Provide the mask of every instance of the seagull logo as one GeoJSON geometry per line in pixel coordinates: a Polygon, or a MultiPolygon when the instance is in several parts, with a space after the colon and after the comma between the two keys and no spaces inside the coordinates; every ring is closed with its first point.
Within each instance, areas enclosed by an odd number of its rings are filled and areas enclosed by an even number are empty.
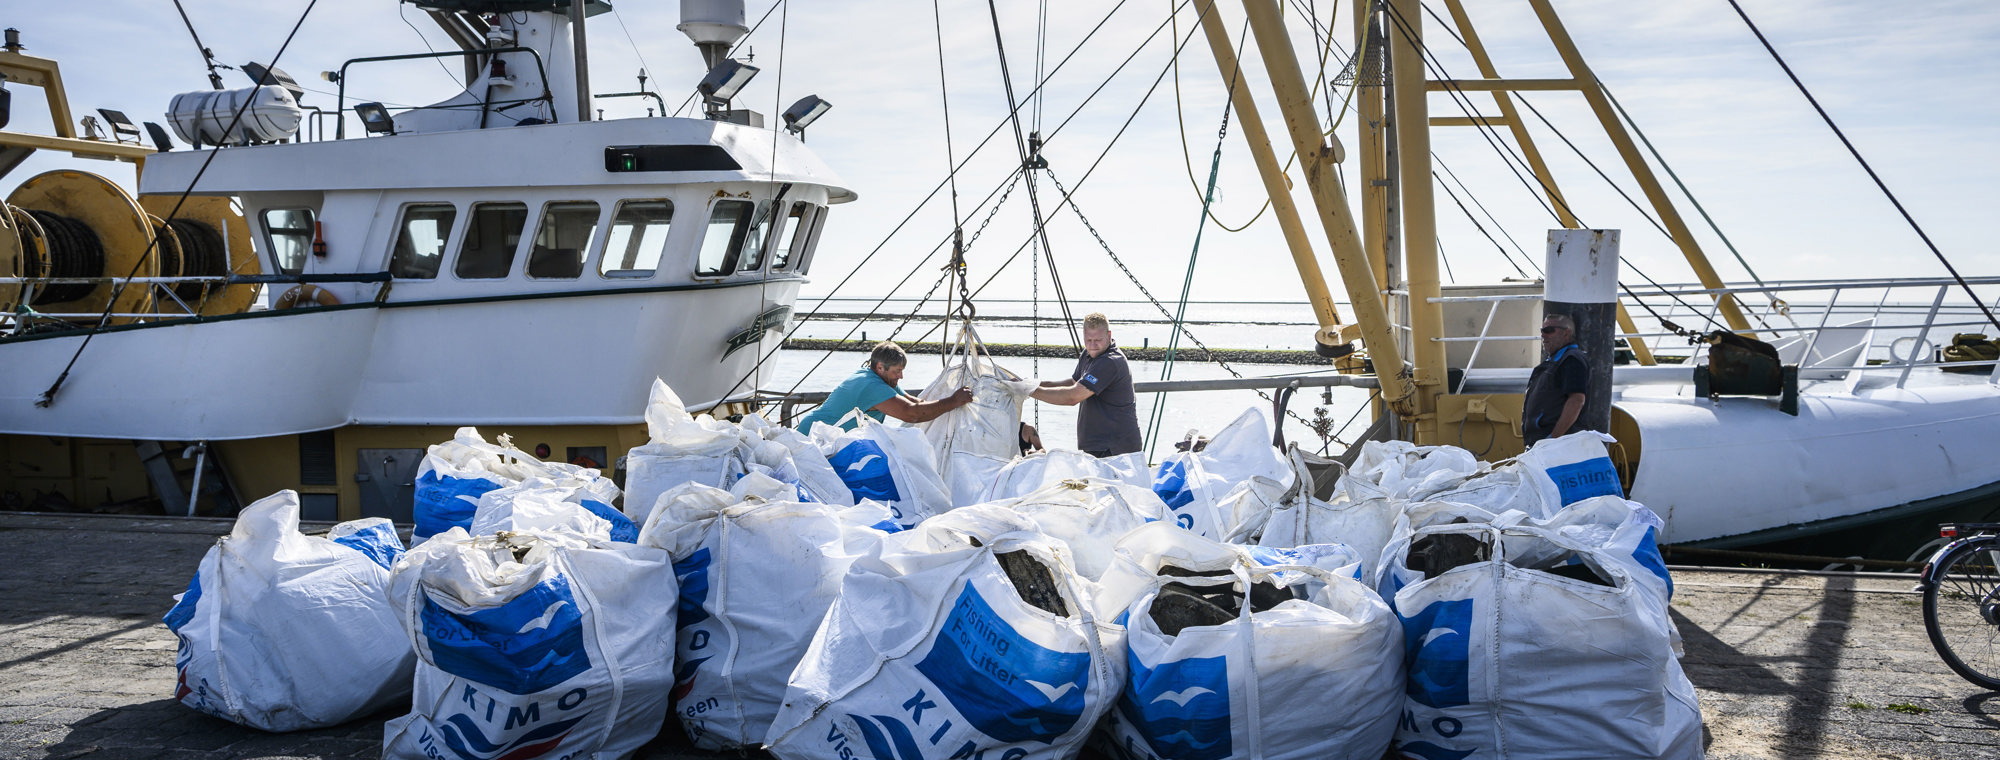
{"type": "Polygon", "coordinates": [[[871,461],[883,458],[880,454],[869,454],[850,464],[845,470],[850,473],[859,471],[865,468],[871,461]]]}
{"type": "Polygon", "coordinates": [[[1177,691],[1165,691],[1153,699],[1151,703],[1157,703],[1163,701],[1169,701],[1184,709],[1188,702],[1201,695],[1215,693],[1213,690],[1199,686],[1191,686],[1185,689],[1177,691]]]}
{"type": "Polygon", "coordinates": [[[518,634],[525,634],[532,630],[545,629],[550,625],[558,611],[569,602],[565,600],[559,600],[549,605],[540,616],[530,621],[517,631],[518,634]]]}
{"type": "Polygon", "coordinates": [[[1074,682],[1066,682],[1057,687],[1030,679],[1022,679],[1029,685],[1036,689],[1051,703],[1059,699],[1077,686],[1074,682]]]}
{"type": "Polygon", "coordinates": [[[1426,632],[1421,639],[1419,645],[1419,649],[1437,639],[1447,636],[1460,634],[1454,629],[1441,627],[1432,629],[1426,632]]]}

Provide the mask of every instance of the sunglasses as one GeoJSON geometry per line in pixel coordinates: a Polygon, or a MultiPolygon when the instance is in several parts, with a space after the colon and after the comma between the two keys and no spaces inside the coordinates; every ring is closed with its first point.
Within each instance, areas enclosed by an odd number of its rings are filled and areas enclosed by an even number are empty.
{"type": "Polygon", "coordinates": [[[1552,326],[1544,326],[1540,328],[1540,332],[1545,335],[1554,333],[1559,330],[1564,330],[1569,329],[1559,326],[1552,326]]]}

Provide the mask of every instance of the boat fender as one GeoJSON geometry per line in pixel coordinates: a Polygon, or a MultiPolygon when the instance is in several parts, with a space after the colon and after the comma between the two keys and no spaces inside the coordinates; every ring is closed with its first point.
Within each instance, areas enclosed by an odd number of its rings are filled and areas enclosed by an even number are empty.
{"type": "Polygon", "coordinates": [[[300,284],[287,290],[276,299],[272,308],[278,310],[314,306],[330,306],[339,304],[338,298],[325,289],[311,284],[300,284]]]}

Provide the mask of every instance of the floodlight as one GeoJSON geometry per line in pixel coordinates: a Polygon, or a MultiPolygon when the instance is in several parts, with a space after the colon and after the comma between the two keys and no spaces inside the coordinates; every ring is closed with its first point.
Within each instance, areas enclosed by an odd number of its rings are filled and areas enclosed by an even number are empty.
{"type": "Polygon", "coordinates": [[[109,109],[96,109],[108,124],[115,142],[125,142],[125,137],[130,136],[135,143],[141,135],[139,128],[124,114],[120,111],[109,109]]]}
{"type": "Polygon", "coordinates": [[[831,108],[831,103],[815,95],[808,95],[795,103],[783,113],[782,117],[787,126],[788,131],[801,135],[809,125],[831,108]]]}
{"type": "Polygon", "coordinates": [[[711,70],[698,85],[698,89],[705,98],[711,101],[727,101],[733,99],[761,69],[733,59],[725,59],[711,70]]]}
{"type": "Polygon", "coordinates": [[[172,151],[173,143],[164,128],[159,123],[147,122],[143,124],[157,150],[162,153],[172,151]]]}
{"type": "Polygon", "coordinates": [[[396,134],[393,119],[384,105],[378,102],[359,103],[354,106],[354,112],[362,120],[365,131],[371,134],[396,134]]]}
{"type": "Polygon", "coordinates": [[[288,91],[296,101],[303,98],[306,91],[296,80],[281,70],[254,62],[249,62],[240,66],[241,70],[259,86],[275,84],[288,91]]]}

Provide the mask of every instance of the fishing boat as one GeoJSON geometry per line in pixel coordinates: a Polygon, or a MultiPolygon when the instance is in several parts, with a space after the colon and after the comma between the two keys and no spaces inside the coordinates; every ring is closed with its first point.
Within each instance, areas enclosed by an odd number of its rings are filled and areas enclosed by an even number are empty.
{"type": "Polygon", "coordinates": [[[36,149],[139,164],[136,199],[108,178],[80,170],[55,170],[20,182],[0,222],[0,459],[3,508],[164,510],[169,514],[228,514],[249,499],[287,487],[299,491],[307,518],[410,517],[411,486],[425,447],[466,424],[509,435],[524,452],[612,471],[623,452],[645,442],[642,414],[652,379],[663,378],[696,408],[728,413],[753,395],[760,358],[775,350],[831,207],[857,198],[801,139],[829,103],[810,95],[773,122],[730,101],[758,69],[729,55],[746,31],[742,1],[686,3],[681,25],[709,65],[698,116],[594,119],[582,20],[606,4],[565,0],[407,0],[442,26],[461,49],[351,59],[329,77],[343,86],[333,111],[301,108],[298,85],[275,66],[244,67],[252,86],[185,93],[167,107],[172,130],[103,110],[77,134],[56,62],[25,54],[13,29],[0,62],[7,84],[43,88],[56,135],[0,132],[0,166],[10,170],[36,149]],[[344,79],[388,60],[463,60],[464,90],[423,109],[347,102],[344,79]]]}

